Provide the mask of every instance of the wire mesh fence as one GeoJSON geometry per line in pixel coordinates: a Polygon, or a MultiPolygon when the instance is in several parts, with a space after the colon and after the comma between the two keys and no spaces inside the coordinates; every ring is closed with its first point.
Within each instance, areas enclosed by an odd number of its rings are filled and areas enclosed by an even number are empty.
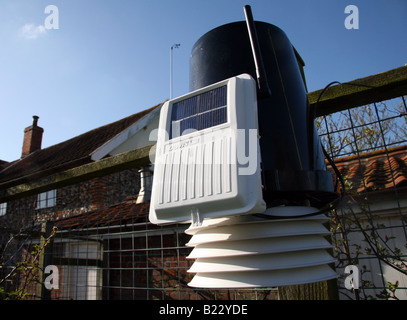
{"type": "MultiPolygon", "coordinates": [[[[148,201],[140,201],[140,167],[134,167],[5,202],[0,206],[1,243],[0,296],[30,299],[84,299],[88,300],[163,299],[183,300],[190,299],[244,299],[269,300],[278,299],[278,288],[214,290],[192,288],[187,285],[193,276],[187,272],[193,262],[187,258],[191,250],[187,245],[190,237],[184,232],[188,225],[181,224],[159,227],[148,222],[148,201]],[[47,270],[47,266],[56,267],[47,270]]],[[[323,146],[337,165],[336,177],[342,176],[344,185],[336,184],[338,192],[347,189],[341,205],[331,212],[332,240],[338,262],[336,267],[341,277],[337,280],[342,299],[393,298],[407,299],[406,265],[407,243],[406,225],[407,153],[407,117],[406,96],[396,98],[350,109],[322,116],[316,122],[323,146]],[[360,283],[354,282],[353,289],[346,286],[346,268],[353,264],[360,273],[360,283]]]]}
{"type": "Polygon", "coordinates": [[[377,150],[383,150],[395,146],[403,145],[407,143],[407,113],[406,98],[403,96],[392,99],[341,111],[321,117],[316,120],[322,143],[329,152],[333,158],[343,157],[365,153],[377,150]]]}
{"type": "Polygon", "coordinates": [[[138,203],[138,191],[140,187],[138,169],[122,171],[106,176],[68,186],[49,193],[55,195],[55,199],[47,198],[48,206],[36,204],[46,198],[43,194],[9,202],[9,214],[12,209],[15,220],[23,220],[32,226],[13,234],[9,228],[10,241],[5,251],[13,255],[7,255],[2,277],[12,272],[17,265],[18,270],[4,283],[9,291],[18,288],[24,288],[27,299],[43,298],[48,293],[50,299],[111,300],[154,300],[251,299],[276,299],[276,288],[268,288],[245,290],[201,290],[188,287],[191,276],[187,271],[193,262],[186,258],[191,250],[186,244],[190,238],[184,232],[188,225],[179,225],[164,227],[153,226],[148,220],[148,202],[138,203]],[[28,252],[32,258],[37,255],[49,257],[46,264],[56,266],[57,274],[51,273],[39,276],[44,265],[38,257],[35,264],[24,266],[16,261],[28,261],[28,252]],[[52,233],[40,235],[37,230],[45,225],[50,230],[56,230],[46,246],[40,244],[41,237],[48,239],[52,233]],[[46,279],[46,275],[50,277],[49,290],[42,288],[42,292],[37,287],[44,287],[39,279],[46,279]]]}
{"type": "Polygon", "coordinates": [[[407,115],[406,98],[402,96],[393,99],[342,111],[319,118],[318,123],[322,143],[335,162],[339,172],[343,177],[344,186],[337,187],[346,189],[345,196],[340,206],[333,211],[331,228],[334,233],[334,242],[339,260],[337,267],[340,274],[345,274],[346,265],[356,265],[359,273],[359,282],[354,284],[356,290],[350,291],[346,288],[344,278],[339,280],[341,299],[407,299],[406,228],[406,207],[407,165],[406,133],[407,115]]]}

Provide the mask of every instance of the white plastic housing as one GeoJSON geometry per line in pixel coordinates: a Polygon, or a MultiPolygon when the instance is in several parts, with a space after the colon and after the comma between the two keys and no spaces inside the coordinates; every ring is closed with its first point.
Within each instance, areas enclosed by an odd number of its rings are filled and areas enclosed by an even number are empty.
{"type": "MultiPolygon", "coordinates": [[[[203,220],[201,227],[192,226],[185,232],[193,236],[187,245],[194,248],[187,259],[197,259],[188,271],[196,274],[188,286],[192,287],[209,288],[235,288],[268,287],[302,284],[328,280],[339,276],[329,265],[336,261],[328,252],[333,246],[324,238],[331,233],[323,225],[328,219],[323,215],[290,219],[261,219],[250,215],[246,216],[203,220]]],[[[293,214],[305,214],[317,211],[317,209],[308,207],[284,207],[281,212],[283,216],[288,210],[293,214]]],[[[278,211],[278,207],[274,211],[278,211]]]]}
{"type": "Polygon", "coordinates": [[[262,197],[262,192],[260,170],[260,155],[258,137],[256,82],[250,75],[244,74],[206,87],[169,101],[164,104],[161,110],[156,149],[152,190],[149,218],[153,224],[164,224],[180,222],[191,222],[191,220],[209,218],[264,212],[266,207],[262,197]],[[174,104],[210,91],[226,86],[226,122],[211,126],[205,129],[188,133],[172,138],[171,129],[174,130],[174,122],[171,117],[174,104]]]}

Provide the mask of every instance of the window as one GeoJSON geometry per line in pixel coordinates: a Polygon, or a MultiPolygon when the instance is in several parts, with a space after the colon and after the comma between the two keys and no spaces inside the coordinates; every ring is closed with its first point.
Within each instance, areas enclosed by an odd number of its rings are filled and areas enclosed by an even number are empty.
{"type": "Polygon", "coordinates": [[[101,244],[97,242],[92,242],[80,241],[82,242],[66,243],[60,243],[58,249],[62,259],[60,267],[62,271],[61,275],[62,297],[64,299],[87,300],[97,300],[102,298],[102,270],[98,264],[101,264],[103,253],[103,248],[101,244]]]}
{"type": "Polygon", "coordinates": [[[186,99],[174,103],[172,107],[171,122],[171,139],[186,134],[192,130],[202,130],[208,128],[227,122],[227,86],[223,86],[186,99]]]}
{"type": "Polygon", "coordinates": [[[37,209],[41,209],[45,208],[54,207],[56,204],[56,190],[52,190],[45,192],[38,195],[37,202],[37,209]]]}
{"type": "Polygon", "coordinates": [[[6,214],[7,208],[7,204],[6,202],[4,203],[0,203],[0,216],[2,216],[6,214]]]}

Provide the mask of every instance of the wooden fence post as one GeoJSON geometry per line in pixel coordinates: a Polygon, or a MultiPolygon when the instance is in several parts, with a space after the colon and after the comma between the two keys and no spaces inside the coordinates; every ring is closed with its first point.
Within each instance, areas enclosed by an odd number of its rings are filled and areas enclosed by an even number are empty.
{"type": "Polygon", "coordinates": [[[50,238],[53,228],[53,224],[50,220],[42,223],[40,236],[40,240],[39,247],[41,251],[39,255],[38,272],[38,278],[40,282],[37,285],[37,290],[36,294],[38,299],[43,300],[50,300],[50,290],[46,289],[44,285],[45,277],[44,271],[47,266],[52,264],[52,253],[53,241],[52,237],[47,245],[46,241],[50,238]]]}
{"type": "Polygon", "coordinates": [[[280,287],[278,289],[279,299],[282,300],[338,300],[339,298],[337,284],[336,279],[331,280],[313,283],[300,285],[296,285],[280,287]]]}

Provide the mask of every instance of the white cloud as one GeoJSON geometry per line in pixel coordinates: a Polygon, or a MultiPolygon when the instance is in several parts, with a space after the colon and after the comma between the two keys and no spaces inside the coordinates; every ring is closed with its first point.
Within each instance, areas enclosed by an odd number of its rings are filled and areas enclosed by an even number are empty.
{"type": "Polygon", "coordinates": [[[35,39],[42,35],[46,33],[46,29],[45,26],[41,25],[36,26],[33,24],[26,24],[20,28],[20,36],[26,39],[35,39]]]}

